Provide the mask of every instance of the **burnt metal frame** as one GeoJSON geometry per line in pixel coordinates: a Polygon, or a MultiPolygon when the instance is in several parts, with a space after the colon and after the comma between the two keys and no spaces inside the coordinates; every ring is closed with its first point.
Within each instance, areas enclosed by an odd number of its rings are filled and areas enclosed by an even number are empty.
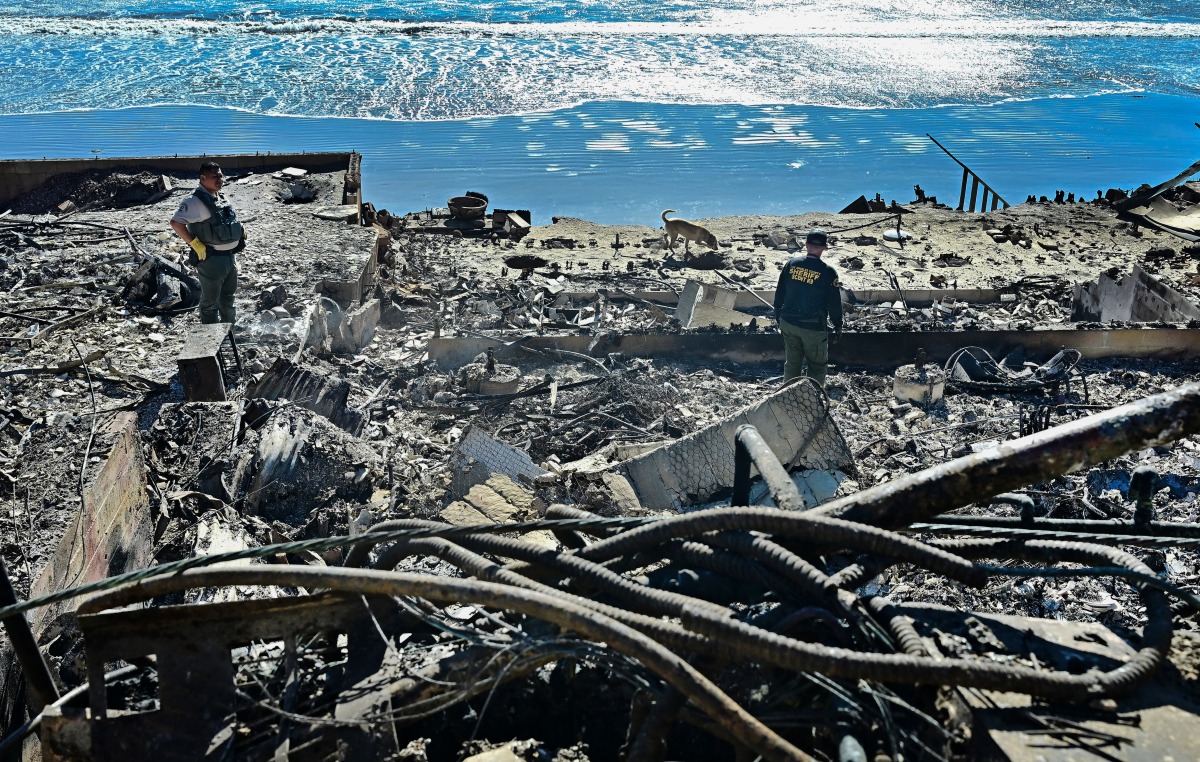
{"type": "Polygon", "coordinates": [[[955,156],[932,136],[927,133],[927,137],[953,160],[963,168],[963,174],[957,211],[963,211],[966,198],[966,190],[968,178],[972,180],[969,211],[976,212],[975,203],[979,188],[983,186],[983,194],[980,200],[980,211],[988,211],[989,192],[992,196],[990,210],[995,210],[1001,202],[1006,210],[1011,205],[1004,199],[965,164],[955,156]]]}
{"type": "MultiPolygon", "coordinates": [[[[49,667],[38,645],[29,623],[24,613],[16,613],[4,618],[2,622],[25,679],[27,688],[26,699],[32,718],[41,713],[45,706],[59,699],[59,692],[49,667]]],[[[0,606],[7,606],[18,601],[2,559],[0,559],[0,606]]]]}

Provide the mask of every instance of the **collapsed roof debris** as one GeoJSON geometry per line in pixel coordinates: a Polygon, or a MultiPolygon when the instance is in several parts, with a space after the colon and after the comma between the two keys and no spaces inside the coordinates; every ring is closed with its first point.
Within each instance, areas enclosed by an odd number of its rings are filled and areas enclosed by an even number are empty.
{"type": "Polygon", "coordinates": [[[0,527],[0,560],[13,587],[0,659],[0,758],[95,760],[140,758],[493,760],[818,759],[930,760],[1200,756],[1190,729],[1200,711],[1197,611],[1200,374],[1194,253],[1119,221],[1110,203],[1038,203],[957,214],[923,195],[900,212],[706,220],[721,246],[704,257],[675,258],[658,230],[561,218],[537,227],[529,210],[494,209],[474,190],[442,207],[398,216],[360,202],[357,164],[315,154],[276,164],[248,156],[227,189],[250,222],[237,327],[199,328],[188,305],[183,255],[164,222],[196,177],[175,165],[154,169],[168,195],[105,205],[136,171],[88,161],[88,196],[59,180],[15,202],[0,222],[0,336],[0,527]],[[779,266],[815,225],[840,238],[827,256],[843,276],[847,331],[833,349],[828,386],[780,385],[782,345],[768,309],[779,266]]]}
{"type": "Polygon", "coordinates": [[[1181,194],[1177,189],[1183,181],[1200,173],[1200,162],[1196,162],[1173,178],[1152,188],[1145,186],[1134,191],[1130,197],[1116,202],[1114,206],[1118,211],[1119,218],[1161,230],[1189,242],[1200,242],[1200,207],[1196,206],[1196,189],[1185,186],[1181,194]]]}

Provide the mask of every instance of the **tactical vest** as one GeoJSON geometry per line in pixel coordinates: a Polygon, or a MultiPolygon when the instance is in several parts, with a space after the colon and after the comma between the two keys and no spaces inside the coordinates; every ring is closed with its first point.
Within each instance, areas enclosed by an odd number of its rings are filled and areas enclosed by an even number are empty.
{"type": "Polygon", "coordinates": [[[236,213],[228,203],[220,203],[209,193],[199,186],[192,194],[206,205],[210,212],[210,217],[200,222],[189,223],[185,226],[191,234],[197,237],[207,246],[235,243],[241,240],[243,233],[243,226],[237,219],[236,213]]]}

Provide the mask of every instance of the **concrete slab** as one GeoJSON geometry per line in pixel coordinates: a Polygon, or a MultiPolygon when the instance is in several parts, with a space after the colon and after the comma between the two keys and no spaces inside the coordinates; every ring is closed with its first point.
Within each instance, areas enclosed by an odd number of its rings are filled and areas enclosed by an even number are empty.
{"type": "Polygon", "coordinates": [[[339,323],[331,337],[331,348],[333,352],[351,354],[359,351],[370,343],[373,338],[381,316],[381,302],[377,299],[371,299],[359,307],[343,313],[339,323]]]}
{"type": "MultiPolygon", "coordinates": [[[[1166,676],[1148,681],[1132,694],[1116,699],[1114,711],[1101,711],[1082,706],[1057,706],[1031,700],[1027,694],[979,690],[959,690],[959,694],[972,711],[975,733],[971,759],[1019,762],[1081,762],[1104,759],[1119,759],[1125,762],[1157,762],[1200,759],[1200,736],[1193,731],[1200,726],[1200,699],[1193,690],[1166,676]]],[[[1054,669],[1101,667],[1108,670],[1134,656],[1133,647],[1102,624],[958,611],[935,605],[903,604],[896,607],[926,630],[930,628],[969,640],[983,628],[989,639],[1011,653],[1032,652],[1041,664],[1054,669]]],[[[927,647],[938,648],[923,629],[927,647]]]]}

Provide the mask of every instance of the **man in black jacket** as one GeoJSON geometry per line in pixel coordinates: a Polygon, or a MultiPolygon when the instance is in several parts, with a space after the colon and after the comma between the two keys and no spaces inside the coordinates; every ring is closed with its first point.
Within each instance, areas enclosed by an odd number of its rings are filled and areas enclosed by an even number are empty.
{"type": "Polygon", "coordinates": [[[820,260],[828,245],[827,233],[814,229],[806,235],[806,256],[790,258],[781,272],[774,301],[774,306],[785,346],[784,384],[801,375],[807,375],[823,386],[826,378],[830,338],[829,323],[834,327],[833,342],[840,337],[843,321],[838,275],[833,268],[820,260]],[[807,360],[807,370],[801,370],[807,360]]]}

